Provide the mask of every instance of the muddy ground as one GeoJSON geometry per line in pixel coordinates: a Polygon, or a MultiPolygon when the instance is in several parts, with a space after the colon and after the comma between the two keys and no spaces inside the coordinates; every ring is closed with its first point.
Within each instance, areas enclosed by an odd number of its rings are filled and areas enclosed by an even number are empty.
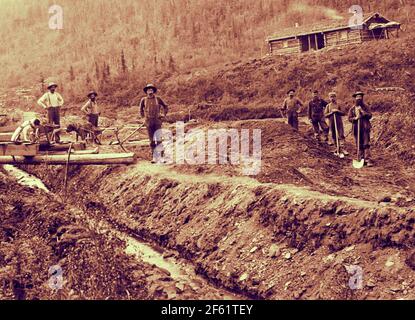
{"type": "MultiPolygon", "coordinates": [[[[249,298],[268,299],[414,299],[415,240],[414,179],[412,168],[397,157],[386,157],[379,146],[374,147],[375,167],[356,171],[351,168],[352,156],[342,160],[335,157],[327,146],[317,144],[309,133],[307,124],[302,122],[299,133],[292,131],[281,120],[270,119],[215,123],[198,122],[187,127],[210,127],[261,128],[263,132],[263,169],[258,176],[248,177],[242,175],[239,166],[189,165],[153,165],[148,162],[148,148],[129,146],[129,150],[136,151],[140,159],[138,163],[127,167],[123,166],[71,167],[68,194],[65,201],[83,207],[86,214],[108,222],[115,229],[172,252],[175,257],[185,259],[211,283],[249,298]]],[[[47,171],[43,169],[26,168],[41,177],[48,187],[57,194],[61,193],[64,167],[49,167],[47,171]]],[[[353,152],[352,139],[348,136],[346,148],[353,152]]]]}
{"type": "Polygon", "coordinates": [[[168,251],[162,253],[111,227],[101,221],[96,221],[91,213],[87,215],[82,206],[77,206],[62,202],[61,198],[38,188],[40,184],[29,177],[19,175],[18,182],[1,170],[0,175],[0,287],[0,299],[34,300],[41,299],[137,299],[141,300],[156,299],[239,299],[241,297],[207,284],[203,278],[196,275],[190,267],[172,258],[173,254],[168,251]],[[56,274],[52,272],[51,268],[61,268],[56,274]],[[59,271],[63,275],[59,281],[59,271]]]}

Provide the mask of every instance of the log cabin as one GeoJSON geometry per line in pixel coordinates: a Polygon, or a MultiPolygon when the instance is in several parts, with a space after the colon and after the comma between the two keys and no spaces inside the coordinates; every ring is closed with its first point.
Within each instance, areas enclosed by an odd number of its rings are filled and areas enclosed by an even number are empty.
{"type": "Polygon", "coordinates": [[[355,44],[360,44],[367,41],[383,39],[387,39],[399,36],[400,23],[388,19],[378,13],[372,13],[363,17],[362,23],[352,23],[348,20],[330,20],[311,25],[297,26],[292,28],[284,29],[272,36],[267,38],[270,54],[295,54],[304,52],[320,50],[326,48],[340,47],[355,44]]]}

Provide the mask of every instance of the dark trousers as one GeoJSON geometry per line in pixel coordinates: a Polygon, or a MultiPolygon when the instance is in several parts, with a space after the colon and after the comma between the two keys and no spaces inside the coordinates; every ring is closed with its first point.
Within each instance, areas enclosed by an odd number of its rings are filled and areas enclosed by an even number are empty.
{"type": "MultiPolygon", "coordinates": [[[[336,116],[336,120],[338,135],[339,140],[345,140],[344,129],[342,118],[341,116],[337,115],[336,116]]],[[[330,125],[330,129],[333,142],[336,143],[336,128],[334,120],[334,116],[331,116],[329,119],[330,125]]]]}
{"type": "MultiPolygon", "coordinates": [[[[54,125],[56,125],[60,127],[60,107],[50,107],[47,109],[48,117],[48,123],[54,125]]],[[[55,142],[59,142],[60,141],[60,137],[59,130],[55,129],[54,128],[54,132],[56,130],[53,135],[53,138],[55,142]]]]}
{"type": "Polygon", "coordinates": [[[47,109],[48,117],[48,123],[50,124],[54,124],[60,126],[60,107],[50,107],[47,109]]]}
{"type": "Polygon", "coordinates": [[[298,131],[299,128],[298,115],[296,111],[289,111],[287,112],[288,124],[296,130],[298,131]]]}
{"type": "Polygon", "coordinates": [[[314,131],[315,134],[319,135],[321,132],[321,130],[326,137],[327,137],[329,130],[329,128],[325,121],[323,117],[321,118],[315,118],[311,120],[314,131]]]}
{"type": "Polygon", "coordinates": [[[99,115],[97,114],[88,114],[87,117],[88,122],[93,125],[93,126],[98,127],[99,115]]]}
{"type": "MultiPolygon", "coordinates": [[[[360,132],[360,145],[359,147],[360,151],[360,155],[361,157],[365,157],[365,152],[369,152],[370,146],[370,129],[361,129],[360,132]]],[[[357,147],[358,142],[358,138],[357,127],[356,125],[354,132],[353,132],[356,145],[357,147]]]]}
{"type": "Polygon", "coordinates": [[[147,119],[146,122],[147,129],[148,135],[150,141],[150,145],[152,153],[153,153],[154,150],[161,141],[155,137],[155,133],[158,132],[156,131],[162,128],[162,124],[161,120],[157,119],[147,119]]]}

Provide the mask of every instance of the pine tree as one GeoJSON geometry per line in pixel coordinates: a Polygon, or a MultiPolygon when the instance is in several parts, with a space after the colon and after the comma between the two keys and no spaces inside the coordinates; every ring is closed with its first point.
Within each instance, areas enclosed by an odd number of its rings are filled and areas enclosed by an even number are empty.
{"type": "Polygon", "coordinates": [[[45,79],[43,74],[41,72],[40,77],[40,91],[42,94],[45,90],[45,79]]]}
{"type": "Polygon", "coordinates": [[[107,66],[105,62],[104,61],[102,70],[102,74],[101,78],[102,82],[106,82],[107,80],[107,66]]]}
{"type": "Polygon", "coordinates": [[[71,64],[69,72],[70,80],[71,82],[75,81],[75,77],[74,70],[73,66],[71,64]]]}
{"type": "Polygon", "coordinates": [[[89,75],[89,73],[86,74],[85,83],[87,87],[90,87],[91,85],[91,79],[89,75]]]}
{"type": "Polygon", "coordinates": [[[98,62],[95,60],[95,76],[97,80],[100,78],[100,70],[98,62]]]}
{"type": "Polygon", "coordinates": [[[121,52],[121,71],[123,74],[127,73],[128,69],[125,58],[124,51],[123,49],[121,52]]]}
{"type": "Polygon", "coordinates": [[[111,65],[107,64],[106,69],[106,74],[107,78],[110,78],[111,74],[110,70],[110,66],[111,65]]]}
{"type": "Polygon", "coordinates": [[[170,53],[168,63],[168,69],[171,71],[176,71],[176,67],[175,62],[172,55],[170,53]]]}

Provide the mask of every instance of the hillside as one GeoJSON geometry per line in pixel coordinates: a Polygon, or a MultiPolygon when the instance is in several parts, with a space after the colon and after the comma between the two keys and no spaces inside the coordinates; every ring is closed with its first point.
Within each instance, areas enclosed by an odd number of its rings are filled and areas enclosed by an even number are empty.
{"type": "MultiPolygon", "coordinates": [[[[63,30],[51,30],[48,26],[50,16],[48,12],[51,2],[47,0],[0,0],[0,65],[2,72],[0,88],[31,88],[36,96],[42,89],[42,83],[52,79],[62,84],[60,88],[70,100],[79,100],[90,87],[97,88],[121,104],[125,104],[124,91],[117,90],[120,83],[132,83],[137,86],[154,79],[160,82],[167,77],[175,77],[180,74],[193,73],[214,66],[220,66],[228,62],[262,57],[268,50],[263,39],[281,28],[292,27],[295,23],[306,24],[323,19],[349,16],[348,8],[356,1],[305,0],[301,1],[287,0],[234,0],[219,3],[213,0],[199,1],[177,0],[136,1],[126,0],[104,1],[63,0],[59,2],[63,10],[63,30]]],[[[365,12],[378,11],[403,23],[404,29],[408,29],[414,19],[409,14],[413,8],[413,2],[405,0],[388,0],[376,1],[366,0],[360,2],[365,12]]],[[[25,101],[28,107],[31,102],[25,101]]]]}

